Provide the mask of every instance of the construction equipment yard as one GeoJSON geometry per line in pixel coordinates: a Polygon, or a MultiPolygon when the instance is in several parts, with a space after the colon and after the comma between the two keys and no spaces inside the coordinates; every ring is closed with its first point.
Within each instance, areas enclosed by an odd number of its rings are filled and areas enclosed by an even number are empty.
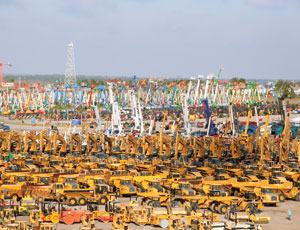
{"type": "MultiPolygon", "coordinates": [[[[258,103],[231,102],[236,99],[243,100],[241,96],[234,98],[223,93],[220,103],[226,101],[230,104],[221,106],[199,97],[217,98],[218,86],[211,83],[212,79],[208,78],[207,82],[216,88],[208,88],[202,92],[190,82],[176,102],[168,101],[172,97],[166,93],[162,104],[156,109],[145,106],[147,94],[130,91],[124,93],[109,86],[106,95],[108,100],[105,108],[99,108],[98,105],[81,107],[91,118],[69,119],[68,115],[59,119],[52,119],[47,116],[54,111],[41,113],[32,109],[30,100],[36,105],[35,98],[39,96],[30,92],[24,107],[25,112],[17,113],[7,106],[8,96],[3,97],[4,109],[1,118],[0,145],[1,149],[0,214],[3,229],[82,229],[170,229],[228,230],[233,229],[276,229],[281,226],[287,229],[297,229],[297,216],[300,210],[297,205],[300,200],[300,151],[297,106],[289,104],[282,98],[277,98],[275,90],[269,90],[266,96],[277,99],[271,103],[262,100],[258,103]],[[129,96],[130,107],[114,100],[118,95],[129,96]],[[292,220],[287,220],[289,208],[292,212],[292,220]]],[[[254,90],[256,99],[267,98],[262,89],[267,86],[258,87],[254,90]]],[[[73,100],[70,88],[60,100],[73,100]]],[[[87,96],[83,96],[88,104],[92,102],[93,87],[87,96]]],[[[46,103],[42,106],[51,108],[51,103],[46,103]]],[[[175,85],[169,93],[176,92],[175,85]]]]}
{"type": "Polygon", "coordinates": [[[228,0],[224,1],[176,0],[153,1],[129,0],[0,0],[0,169],[0,230],[253,230],[300,230],[300,76],[299,67],[300,29],[300,0],[228,0]]]}

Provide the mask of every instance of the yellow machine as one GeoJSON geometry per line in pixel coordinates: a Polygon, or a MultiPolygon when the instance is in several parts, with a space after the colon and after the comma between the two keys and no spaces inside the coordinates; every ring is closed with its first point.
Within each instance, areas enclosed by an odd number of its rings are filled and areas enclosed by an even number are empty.
{"type": "Polygon", "coordinates": [[[240,141],[241,144],[246,145],[248,143],[249,139],[248,131],[250,119],[252,115],[251,112],[250,108],[249,110],[248,108],[248,115],[246,124],[245,128],[245,132],[239,135],[240,141]]]}
{"type": "Polygon", "coordinates": [[[111,183],[115,186],[116,190],[117,196],[120,197],[128,195],[135,195],[137,192],[136,188],[137,187],[133,186],[132,181],[131,179],[119,178],[121,179],[115,178],[111,183]]]}
{"type": "Polygon", "coordinates": [[[113,220],[113,224],[112,222],[113,229],[118,230],[123,230],[128,229],[128,225],[126,223],[124,219],[124,215],[122,214],[120,214],[116,213],[115,215],[114,213],[113,220]]]}
{"type": "Polygon", "coordinates": [[[58,133],[54,133],[53,139],[53,143],[54,149],[53,147],[53,152],[57,154],[66,154],[67,152],[67,145],[65,140],[63,136],[62,136],[57,132],[58,133]]]}

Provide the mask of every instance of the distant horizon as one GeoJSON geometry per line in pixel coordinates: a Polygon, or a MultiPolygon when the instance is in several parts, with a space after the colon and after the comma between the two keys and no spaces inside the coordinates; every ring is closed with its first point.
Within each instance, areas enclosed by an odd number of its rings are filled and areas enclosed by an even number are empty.
{"type": "MultiPolygon", "coordinates": [[[[248,81],[258,80],[269,81],[287,80],[289,81],[300,82],[300,77],[297,79],[290,78],[284,77],[284,79],[281,78],[283,77],[276,78],[272,77],[272,79],[267,78],[262,76],[260,77],[244,77],[240,76],[230,77],[222,76],[221,74],[220,80],[230,80],[234,78],[242,78],[248,81]]],[[[93,79],[95,77],[107,79],[108,78],[124,78],[129,79],[134,78],[132,77],[135,76],[139,79],[146,79],[155,77],[156,76],[147,77],[133,75],[133,76],[116,76],[100,75],[79,74],[75,75],[81,79],[85,77],[93,79]]],[[[6,76],[7,77],[35,77],[39,77],[56,76],[61,77],[65,76],[64,74],[60,74],[54,73],[50,74],[20,74],[8,73],[4,73],[4,80],[6,76]]],[[[168,80],[173,79],[179,79],[190,80],[190,77],[182,76],[178,76],[174,77],[168,76],[168,80]]],[[[157,77],[157,79],[161,79],[165,77],[163,77],[157,77]]],[[[193,80],[196,81],[197,79],[198,74],[195,79],[193,80]]],[[[206,77],[204,74],[204,79],[205,81],[206,77]]]]}

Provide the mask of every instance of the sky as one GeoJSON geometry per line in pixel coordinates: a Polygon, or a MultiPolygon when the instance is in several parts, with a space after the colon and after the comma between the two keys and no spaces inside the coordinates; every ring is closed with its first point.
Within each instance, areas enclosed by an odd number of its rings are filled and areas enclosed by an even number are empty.
{"type": "Polygon", "coordinates": [[[276,79],[300,79],[300,0],[0,0],[0,57],[12,63],[12,67],[5,67],[4,72],[16,74],[64,74],[65,70],[67,53],[67,45],[70,40],[74,43],[76,74],[111,76],[165,77],[186,77],[216,73],[221,66],[225,67],[221,77],[228,78],[234,77],[276,79]]]}

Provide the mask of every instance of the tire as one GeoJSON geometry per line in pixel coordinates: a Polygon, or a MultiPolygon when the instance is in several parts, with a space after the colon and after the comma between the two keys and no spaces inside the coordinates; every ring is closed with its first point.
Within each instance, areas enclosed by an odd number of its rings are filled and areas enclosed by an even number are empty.
{"type": "Polygon", "coordinates": [[[72,225],[74,222],[75,221],[74,216],[70,215],[68,215],[63,218],[63,222],[67,225],[72,225]]]}
{"type": "Polygon", "coordinates": [[[66,196],[64,195],[59,195],[57,199],[58,202],[63,202],[67,200],[66,196]]]}
{"type": "Polygon", "coordinates": [[[121,198],[122,196],[123,198],[123,196],[120,191],[121,190],[117,190],[117,196],[121,198]]]}
{"type": "Polygon", "coordinates": [[[280,193],[278,196],[279,200],[279,202],[284,202],[285,201],[285,197],[284,194],[280,193]]]}
{"type": "Polygon", "coordinates": [[[106,204],[108,200],[106,196],[101,196],[98,201],[98,204],[103,205],[105,205],[106,204]]]}
{"type": "Polygon", "coordinates": [[[56,214],[52,214],[51,217],[51,222],[55,224],[58,224],[59,222],[59,217],[58,213],[54,213],[56,214]]]}
{"type": "Polygon", "coordinates": [[[248,204],[247,204],[245,208],[245,212],[250,212],[252,208],[253,209],[254,209],[254,205],[250,203],[248,204]]]}
{"type": "Polygon", "coordinates": [[[211,203],[209,207],[212,212],[215,212],[216,203],[212,202],[214,203],[211,203]]]}
{"type": "Polygon", "coordinates": [[[219,204],[217,202],[214,207],[214,212],[217,213],[218,213],[218,208],[219,204]]]}
{"type": "Polygon", "coordinates": [[[227,212],[228,206],[229,205],[224,204],[222,204],[218,206],[218,210],[219,214],[225,214],[227,212]]]}
{"type": "Polygon", "coordinates": [[[229,220],[229,215],[227,211],[224,216],[225,219],[229,220]]]}
{"type": "Polygon", "coordinates": [[[37,197],[36,195],[36,199],[40,204],[44,202],[45,199],[44,198],[42,195],[38,195],[37,197]]]}
{"type": "Polygon", "coordinates": [[[80,197],[78,200],[78,205],[83,206],[85,206],[87,202],[87,201],[84,197],[80,197]]]}
{"type": "Polygon", "coordinates": [[[147,200],[149,201],[146,201],[145,205],[148,206],[152,206],[152,202],[153,204],[152,200],[147,200]]]}
{"type": "Polygon", "coordinates": [[[76,198],[72,197],[70,199],[69,197],[68,204],[70,206],[76,206],[77,205],[77,201],[76,198]]]}
{"type": "Polygon", "coordinates": [[[300,192],[296,194],[295,199],[295,200],[299,202],[300,200],[300,192]]]}
{"type": "Polygon", "coordinates": [[[19,200],[19,196],[16,194],[12,194],[10,198],[11,199],[18,201],[19,200]]]}

